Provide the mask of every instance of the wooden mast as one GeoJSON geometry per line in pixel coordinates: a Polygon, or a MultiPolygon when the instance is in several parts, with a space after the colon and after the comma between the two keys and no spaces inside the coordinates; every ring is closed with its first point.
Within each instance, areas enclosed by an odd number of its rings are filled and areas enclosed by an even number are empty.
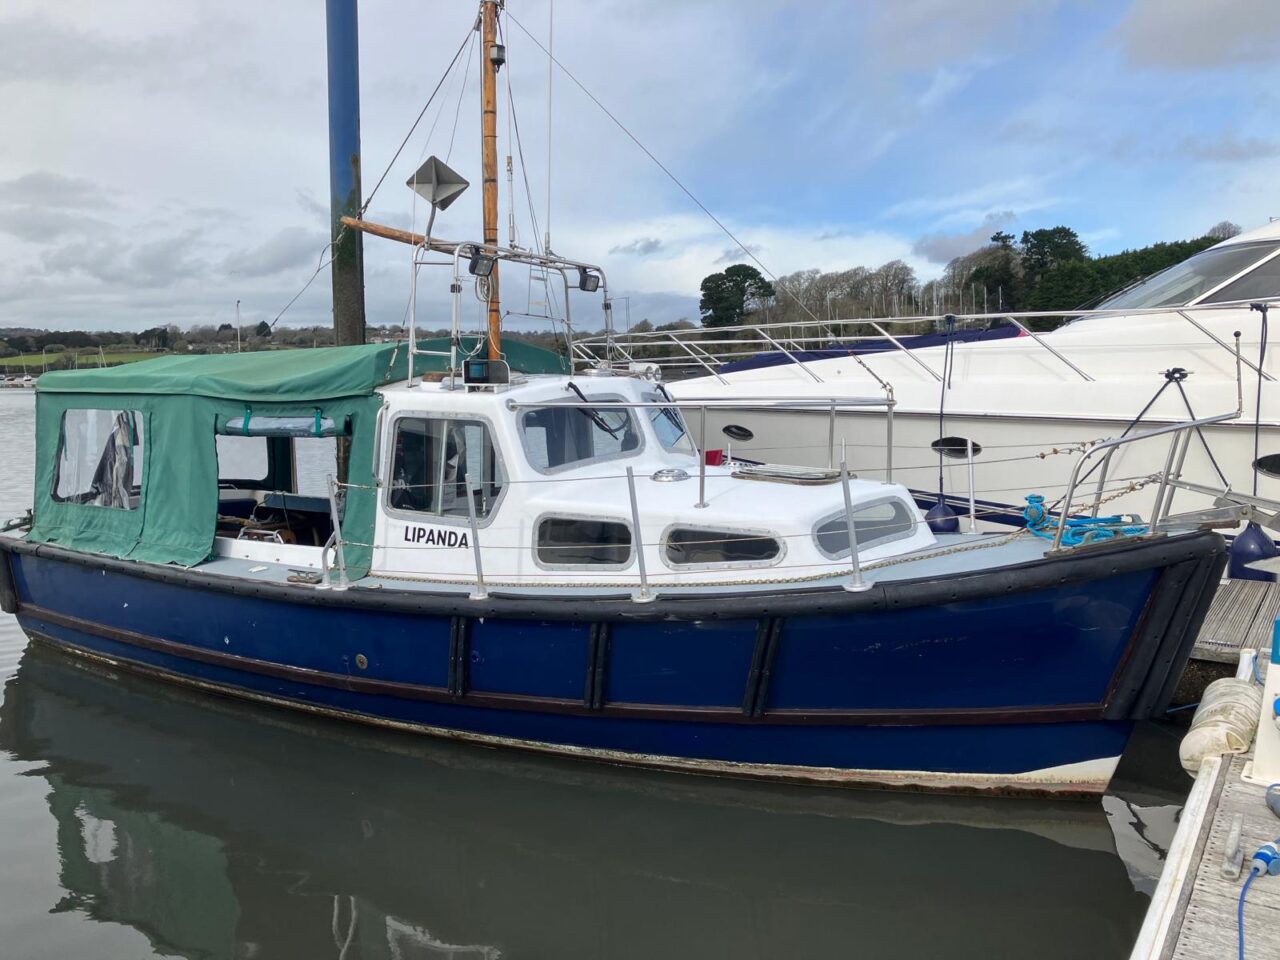
{"type": "MultiPolygon", "coordinates": [[[[496,85],[496,76],[503,57],[496,52],[498,0],[482,0],[481,7],[482,51],[482,121],[481,125],[482,157],[483,240],[486,246],[496,249],[498,242],[498,211],[496,85]]],[[[499,264],[495,261],[488,283],[488,359],[499,359],[501,352],[499,281],[499,264]]]]}

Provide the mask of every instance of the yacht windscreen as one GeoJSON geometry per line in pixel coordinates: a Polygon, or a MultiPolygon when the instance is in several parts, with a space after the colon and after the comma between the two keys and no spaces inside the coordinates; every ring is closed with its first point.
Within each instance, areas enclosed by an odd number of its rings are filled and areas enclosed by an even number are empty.
{"type": "Polygon", "coordinates": [[[520,419],[520,432],[525,452],[532,466],[545,472],[624,455],[638,449],[641,444],[641,435],[632,412],[624,408],[610,408],[605,400],[600,407],[584,407],[558,404],[527,410],[520,419]]]}
{"type": "MultiPolygon", "coordinates": [[[[1100,304],[1097,309],[1104,310],[1152,308],[1185,305],[1214,289],[1280,249],[1280,240],[1268,242],[1235,244],[1210,248],[1145,280],[1100,304]]],[[[1251,273],[1236,281],[1231,288],[1250,278],[1251,273]]],[[[1240,299],[1261,294],[1247,294],[1227,299],[1240,299]]],[[[1268,296],[1279,292],[1273,285],[1268,296]]],[[[1218,302],[1218,296],[1214,295],[1209,301],[1218,302]]]]}
{"type": "MultiPolygon", "coordinates": [[[[660,407],[646,408],[644,412],[649,418],[660,443],[666,450],[693,455],[697,454],[685,428],[684,422],[678,407],[660,407]]],[[[667,398],[662,397],[655,393],[644,393],[643,400],[650,402],[660,402],[667,398]]]]}

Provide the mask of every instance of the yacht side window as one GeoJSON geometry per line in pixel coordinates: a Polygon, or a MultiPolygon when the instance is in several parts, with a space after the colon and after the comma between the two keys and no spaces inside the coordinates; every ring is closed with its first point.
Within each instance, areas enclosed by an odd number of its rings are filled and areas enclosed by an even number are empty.
{"type": "Polygon", "coordinates": [[[777,559],[781,553],[781,545],[777,539],[766,535],[705,528],[675,527],[666,535],[665,556],[668,563],[674,566],[698,564],[752,563],[766,563],[777,559]]]}
{"type": "MultiPolygon", "coordinates": [[[[631,410],[624,408],[609,408],[607,400],[601,400],[601,407],[584,407],[556,404],[527,410],[520,419],[520,430],[525,451],[531,465],[543,473],[626,455],[641,449],[642,437],[631,410]]],[[[602,398],[591,397],[592,403],[602,398]]]]}
{"type": "Polygon", "coordinates": [[[548,566],[624,566],[630,563],[632,540],[630,527],[622,522],[590,518],[560,517],[544,517],[537,525],[535,550],[539,563],[548,566]]]}
{"type": "Polygon", "coordinates": [[[402,417],[396,421],[388,501],[391,508],[402,511],[465,518],[469,516],[467,497],[470,491],[477,519],[489,517],[505,486],[505,474],[496,454],[488,425],[482,421],[461,419],[402,417]]]}
{"type": "Polygon", "coordinates": [[[59,439],[52,498],[57,501],[129,510],[137,507],[143,475],[144,440],[142,414],[136,410],[69,409],[63,415],[59,439]]]}

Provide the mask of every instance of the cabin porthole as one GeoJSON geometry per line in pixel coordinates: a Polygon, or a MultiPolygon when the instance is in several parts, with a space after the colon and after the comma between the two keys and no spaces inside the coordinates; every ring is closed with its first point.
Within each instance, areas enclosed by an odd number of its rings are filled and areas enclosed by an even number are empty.
{"type": "Polygon", "coordinates": [[[1274,453],[1259,457],[1253,464],[1254,470],[1263,475],[1274,478],[1280,478],[1280,453],[1274,453]]]}
{"type": "Polygon", "coordinates": [[[362,670],[368,669],[368,658],[363,654],[356,654],[355,660],[357,667],[362,670]]]}
{"type": "Polygon", "coordinates": [[[754,439],[754,433],[747,427],[735,424],[729,424],[722,427],[722,432],[731,439],[742,442],[747,442],[754,439]]]}

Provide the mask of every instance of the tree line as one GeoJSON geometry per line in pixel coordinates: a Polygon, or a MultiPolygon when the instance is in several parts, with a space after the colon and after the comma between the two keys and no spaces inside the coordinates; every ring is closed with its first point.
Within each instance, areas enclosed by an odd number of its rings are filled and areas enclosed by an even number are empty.
{"type": "MultiPolygon", "coordinates": [[[[751,264],[736,264],[706,277],[701,284],[699,309],[704,327],[721,327],[764,322],[793,323],[816,319],[826,322],[855,319],[1083,309],[1141,278],[1154,274],[1240,232],[1239,226],[1224,220],[1198,238],[1156,244],[1111,255],[1093,256],[1075,230],[1062,225],[1023,232],[1020,238],[1000,230],[985,245],[950,261],[940,277],[922,283],[908,264],[896,259],[875,268],[857,267],[841,271],[801,270],[770,281],[751,264]]],[[[1053,317],[1033,325],[1047,329],[1057,324],[1053,317]]]]}

